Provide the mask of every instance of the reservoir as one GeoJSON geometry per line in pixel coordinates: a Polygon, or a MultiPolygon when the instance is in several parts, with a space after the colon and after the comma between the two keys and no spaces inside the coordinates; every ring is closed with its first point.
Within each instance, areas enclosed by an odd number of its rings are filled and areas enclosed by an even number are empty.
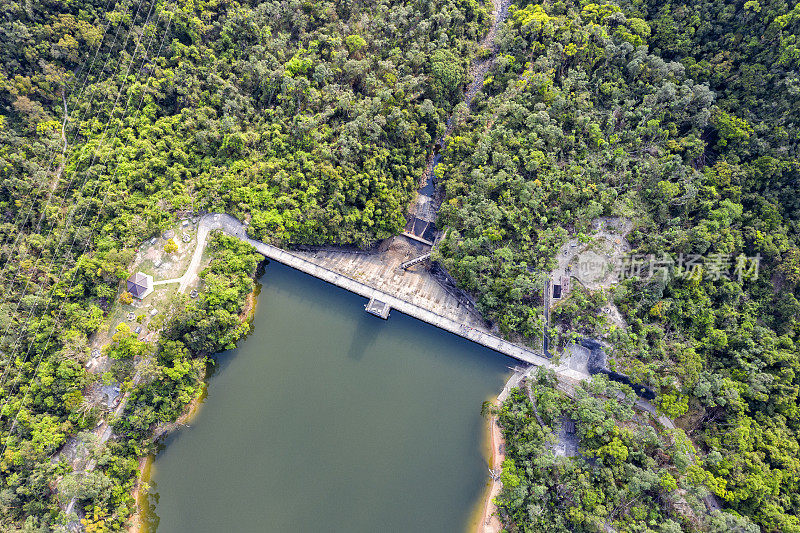
{"type": "Polygon", "coordinates": [[[217,355],[204,402],[190,425],[167,438],[150,471],[150,491],[143,516],[148,533],[257,532],[464,532],[489,480],[485,455],[485,421],[480,417],[481,403],[499,394],[514,362],[504,356],[396,312],[386,322],[364,312],[365,299],[273,262],[265,270],[253,325],[255,330],[234,349],[217,355]]]}

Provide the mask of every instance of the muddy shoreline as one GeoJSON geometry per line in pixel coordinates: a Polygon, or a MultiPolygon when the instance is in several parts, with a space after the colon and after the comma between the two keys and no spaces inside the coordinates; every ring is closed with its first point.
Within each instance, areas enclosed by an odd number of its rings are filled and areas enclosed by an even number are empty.
{"type": "MultiPolygon", "coordinates": [[[[490,415],[486,427],[486,435],[488,447],[487,454],[487,466],[499,476],[493,476],[484,492],[484,496],[480,501],[480,505],[477,511],[477,520],[471,521],[471,530],[476,533],[499,533],[503,528],[502,524],[496,514],[496,507],[493,501],[500,493],[502,486],[499,475],[505,456],[504,452],[505,444],[496,416],[490,415]]],[[[500,407],[500,402],[496,400],[491,404],[495,407],[500,407]]]]}
{"type": "MultiPolygon", "coordinates": [[[[156,454],[150,454],[139,459],[139,473],[137,481],[131,493],[136,503],[136,508],[130,519],[130,526],[125,530],[129,533],[146,533],[143,527],[141,512],[142,506],[142,499],[147,497],[147,490],[142,490],[143,484],[147,484],[150,478],[152,465],[155,459],[156,454]]],[[[186,407],[184,413],[173,422],[159,427],[154,431],[153,440],[157,441],[193,421],[207,396],[207,381],[208,373],[206,372],[200,379],[202,385],[200,393],[186,407]]]]}

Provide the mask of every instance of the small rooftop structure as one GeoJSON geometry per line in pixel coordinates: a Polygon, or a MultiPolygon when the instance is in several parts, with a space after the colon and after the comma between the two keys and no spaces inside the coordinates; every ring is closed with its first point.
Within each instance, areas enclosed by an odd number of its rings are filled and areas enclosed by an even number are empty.
{"type": "Polygon", "coordinates": [[[389,314],[391,307],[385,302],[378,300],[372,297],[366,306],[366,311],[381,318],[385,320],[388,319],[389,314]]]}
{"type": "Polygon", "coordinates": [[[152,276],[150,276],[141,272],[137,272],[127,279],[127,291],[134,297],[138,299],[142,299],[148,295],[152,290],[152,276]]]}
{"type": "Polygon", "coordinates": [[[552,297],[555,299],[560,299],[562,294],[562,285],[558,284],[554,284],[553,286],[552,297]]]}

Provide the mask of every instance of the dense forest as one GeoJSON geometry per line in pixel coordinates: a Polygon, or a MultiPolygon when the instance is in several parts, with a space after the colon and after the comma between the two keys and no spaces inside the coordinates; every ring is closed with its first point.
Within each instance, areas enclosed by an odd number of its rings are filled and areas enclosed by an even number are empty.
{"type": "Polygon", "coordinates": [[[225,211],[249,222],[254,236],[279,244],[328,242],[365,245],[399,232],[405,223],[404,212],[423,169],[433,139],[442,133],[446,116],[458,99],[466,68],[491,20],[486,8],[475,0],[309,2],[305,1],[101,2],[1,1],[0,29],[0,365],[0,529],[48,530],[64,521],[63,508],[72,497],[86,513],[86,529],[97,531],[121,529],[131,513],[137,458],[154,448],[148,437],[154,427],[174,419],[198,392],[206,355],[231,346],[248,329],[238,315],[245,293],[250,293],[257,259],[233,260],[232,242],[218,241],[218,257],[204,276],[204,289],[196,303],[176,302],[173,316],[164,324],[157,347],[141,343],[125,328],[116,332],[108,353],[116,362],[115,376],[131,394],[125,415],[113,422],[116,438],[103,450],[92,475],[74,476],[66,465],[49,460],[69,437],[92,428],[98,413],[86,412],[81,391],[102,378],[85,370],[90,339],[115,305],[136,247],[189,212],[225,211]],[[148,378],[133,386],[130,373],[148,378]]]}
{"type": "Polygon", "coordinates": [[[567,393],[559,389],[554,374],[541,372],[531,382],[516,390],[497,411],[507,445],[502,474],[503,490],[497,500],[499,510],[508,531],[657,531],[668,533],[694,531],[754,533],[760,530],[746,518],[717,511],[708,514],[704,499],[707,491],[693,474],[700,469],[694,462],[696,451],[684,432],[679,429],[660,434],[641,417],[633,406],[636,396],[629,387],[600,378],[567,393]],[[579,455],[574,455],[573,441],[578,445],[579,455]]]}
{"type": "MultiPolygon", "coordinates": [[[[728,509],[747,517],[765,531],[800,531],[798,372],[800,253],[798,246],[798,127],[797,68],[798,7],[779,2],[599,3],[517,3],[498,37],[500,53],[470,116],[463,119],[446,148],[439,173],[447,192],[439,219],[450,230],[439,251],[441,261],[463,286],[479,296],[478,306],[508,335],[535,340],[542,322],[540,281],[555,264],[555,254],[570,234],[590,238],[592,220],[602,216],[623,216],[635,222],[628,237],[635,253],[674,258],[697,254],[707,260],[692,276],[681,275],[676,263],[669,276],[629,277],[610,291],[592,293],[579,288],[552,313],[562,341],[575,333],[600,337],[607,345],[615,367],[658,391],[657,406],[681,426],[697,445],[698,466],[678,482],[702,482],[728,509]],[[600,310],[611,301],[629,326],[615,329],[600,310]]],[[[526,513],[526,502],[513,500],[507,504],[516,531],[535,530],[536,517],[526,513]]],[[[655,525],[619,526],[625,531],[657,529],[655,525]]],[[[529,483],[540,483],[540,473],[527,468],[529,483]]],[[[573,530],[579,522],[570,518],[561,530],[573,530]]]]}
{"type": "Polygon", "coordinates": [[[509,451],[499,506],[507,531],[731,531],[800,531],[800,351],[798,149],[800,136],[800,6],[778,0],[655,0],[512,2],[491,52],[478,46],[492,23],[492,4],[475,0],[208,1],[178,2],[0,0],[0,401],[0,530],[48,531],[65,522],[64,499],[76,499],[88,531],[121,530],[131,513],[138,458],[153,450],[153,429],[175,420],[199,391],[208,355],[232,346],[249,329],[242,316],[259,259],[245,244],[217,235],[198,300],[177,299],[154,347],[121,329],[108,349],[116,379],[131,393],[125,416],[113,421],[116,438],[100,452],[92,475],[77,476],[51,458],[69,437],[91,429],[99,414],[85,409],[81,391],[102,378],[85,370],[90,340],[116,305],[137,246],[190,212],[225,211],[248,222],[252,236],[283,246],[327,243],[366,246],[398,233],[426,162],[452,113],[456,122],[435,172],[444,197],[437,225],[445,231],[433,256],[477,302],[478,308],[504,335],[528,344],[539,342],[543,320],[541,285],[560,246],[573,236],[590,240],[592,221],[605,215],[633,221],[628,240],[637,254],[714,257],[725,272],[701,265],[698,276],[630,277],[606,292],[577,289],[552,312],[555,346],[581,333],[603,340],[615,368],[657,391],[656,407],[681,429],[657,432],[633,412],[631,391],[601,379],[567,397],[546,374],[513,395],[498,411],[509,451]],[[581,446],[576,457],[555,458],[547,450],[564,417],[574,421],[581,446]],[[490,69],[469,110],[460,104],[472,60],[494,54],[490,69]],[[628,327],[611,327],[599,308],[614,303],[628,327]],[[710,492],[725,512],[707,516],[698,504],[710,492]]]}

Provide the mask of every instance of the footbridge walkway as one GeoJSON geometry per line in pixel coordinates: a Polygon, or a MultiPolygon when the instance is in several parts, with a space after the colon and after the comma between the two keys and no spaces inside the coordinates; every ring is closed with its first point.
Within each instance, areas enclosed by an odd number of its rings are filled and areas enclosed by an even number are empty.
{"type": "Polygon", "coordinates": [[[208,230],[220,229],[226,234],[237,238],[252,245],[258,252],[268,258],[364,297],[371,301],[376,300],[398,311],[528,364],[552,368],[565,377],[577,380],[589,378],[588,374],[564,365],[558,366],[553,364],[540,353],[532,349],[512,343],[491,333],[452,319],[396,296],[384,290],[380,290],[326,267],[323,262],[312,260],[297,253],[292,252],[249,238],[244,225],[232,216],[223,214],[210,214],[204,216],[199,224],[208,230]]]}

